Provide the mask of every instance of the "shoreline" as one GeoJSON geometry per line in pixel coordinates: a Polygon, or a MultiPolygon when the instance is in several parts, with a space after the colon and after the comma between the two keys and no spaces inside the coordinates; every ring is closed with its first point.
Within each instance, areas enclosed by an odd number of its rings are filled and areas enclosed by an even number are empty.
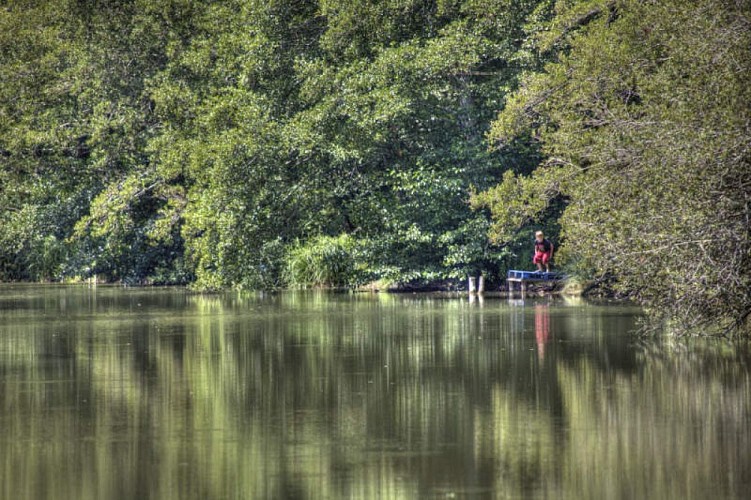
{"type": "MultiPolygon", "coordinates": [[[[422,286],[396,286],[324,287],[263,289],[254,290],[231,287],[215,290],[192,289],[190,285],[178,284],[125,284],[117,282],[40,282],[16,281],[14,282],[0,282],[0,287],[6,288],[15,287],[43,287],[56,288],[60,287],[83,288],[95,288],[100,287],[110,289],[118,288],[127,289],[180,289],[192,294],[218,294],[234,291],[254,293],[276,294],[278,293],[323,292],[335,294],[353,294],[357,295],[378,294],[408,295],[413,294],[449,297],[506,298],[535,297],[556,297],[587,298],[585,294],[580,293],[580,289],[567,291],[565,286],[559,286],[551,288],[530,284],[525,293],[518,291],[510,291],[504,288],[488,290],[481,292],[470,292],[466,289],[455,288],[447,286],[428,285],[422,286]]],[[[623,297],[605,297],[596,295],[591,298],[610,298],[618,300],[628,300],[623,297]]]]}

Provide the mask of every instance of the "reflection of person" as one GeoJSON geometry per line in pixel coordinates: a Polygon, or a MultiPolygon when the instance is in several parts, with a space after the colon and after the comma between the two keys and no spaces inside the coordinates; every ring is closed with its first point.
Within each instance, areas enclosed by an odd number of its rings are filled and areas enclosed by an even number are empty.
{"type": "Polygon", "coordinates": [[[553,256],[554,248],[553,244],[545,238],[542,231],[537,231],[535,234],[535,252],[533,260],[533,263],[537,265],[538,271],[542,271],[544,264],[546,272],[550,272],[550,262],[553,256]]]}
{"type": "Polygon", "coordinates": [[[550,331],[549,312],[547,306],[539,304],[535,305],[535,334],[538,351],[538,356],[541,361],[544,358],[545,346],[549,339],[550,331]]]}

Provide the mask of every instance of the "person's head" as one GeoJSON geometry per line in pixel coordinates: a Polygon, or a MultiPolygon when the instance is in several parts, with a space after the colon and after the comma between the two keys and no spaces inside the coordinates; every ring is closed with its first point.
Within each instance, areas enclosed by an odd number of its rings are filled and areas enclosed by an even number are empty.
{"type": "Polygon", "coordinates": [[[538,241],[542,241],[544,238],[544,233],[541,231],[537,231],[535,234],[536,240],[538,241]]]}

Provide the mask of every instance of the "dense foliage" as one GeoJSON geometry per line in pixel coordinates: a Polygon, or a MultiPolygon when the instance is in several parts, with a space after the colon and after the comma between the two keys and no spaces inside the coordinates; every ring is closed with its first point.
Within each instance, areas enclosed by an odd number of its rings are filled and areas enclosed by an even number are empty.
{"type": "Polygon", "coordinates": [[[495,218],[492,235],[501,242],[553,203],[566,202],[560,221],[567,262],[581,273],[615,281],[616,286],[647,304],[654,316],[675,321],[682,332],[710,325],[736,330],[747,326],[751,307],[751,88],[748,77],[751,72],[751,3],[720,0],[671,0],[649,1],[615,1],[558,2],[555,19],[532,37],[534,54],[545,62],[539,70],[529,72],[492,127],[491,138],[500,149],[522,136],[541,143],[545,159],[530,177],[507,174],[502,184],[478,196],[475,203],[490,207],[495,218]]]}
{"type": "Polygon", "coordinates": [[[192,283],[198,288],[352,285],[380,279],[393,282],[426,282],[482,272],[493,278],[512,265],[528,265],[532,230],[543,227],[562,248],[558,261],[582,276],[612,283],[649,305],[658,318],[676,311],[686,327],[709,323],[742,326],[751,313],[751,169],[749,165],[749,3],[739,0],[161,0],[47,0],[8,0],[0,11],[0,280],[100,279],[145,283],[192,283]]]}
{"type": "Polygon", "coordinates": [[[112,2],[79,0],[28,2],[17,0],[1,10],[2,86],[0,145],[3,151],[0,251],[2,279],[62,279],[98,275],[102,279],[141,282],[194,282],[205,289],[231,285],[255,288],[302,284],[351,284],[372,279],[415,281],[497,272],[507,252],[486,237],[489,215],[472,210],[468,203],[470,189],[486,189],[498,182],[505,165],[532,166],[538,160],[525,152],[489,152],[485,136],[506,90],[514,85],[521,68],[513,59],[522,42],[522,21],[538,2],[527,0],[288,1],[190,0],[112,2]],[[358,272],[326,277],[325,283],[299,276],[300,255],[340,251],[341,238],[350,239],[358,272]]]}

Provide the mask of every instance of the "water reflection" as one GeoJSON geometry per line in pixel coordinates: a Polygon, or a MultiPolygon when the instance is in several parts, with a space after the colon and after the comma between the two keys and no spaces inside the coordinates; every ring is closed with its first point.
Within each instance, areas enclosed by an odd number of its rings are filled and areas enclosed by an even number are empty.
{"type": "Polygon", "coordinates": [[[178,290],[143,290],[7,287],[0,289],[0,498],[413,498],[429,496],[529,497],[741,497],[750,484],[751,386],[748,349],[733,350],[721,345],[673,346],[635,345],[627,333],[634,325],[636,311],[627,307],[531,301],[525,303],[445,297],[305,293],[201,296],[178,290]]]}
{"type": "Polygon", "coordinates": [[[543,361],[545,353],[545,345],[548,343],[550,335],[550,317],[547,304],[534,304],[535,316],[535,337],[537,345],[538,357],[541,362],[543,361]]]}

